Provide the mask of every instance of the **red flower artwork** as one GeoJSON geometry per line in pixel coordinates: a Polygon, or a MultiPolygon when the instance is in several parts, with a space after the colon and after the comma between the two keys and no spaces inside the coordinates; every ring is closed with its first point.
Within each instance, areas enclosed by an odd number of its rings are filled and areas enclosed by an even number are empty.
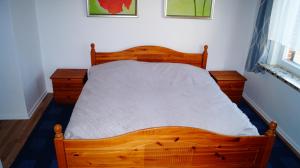
{"type": "Polygon", "coordinates": [[[112,14],[116,14],[122,12],[123,10],[123,6],[124,4],[126,8],[129,9],[131,4],[132,0],[98,0],[99,3],[101,7],[102,7],[107,10],[108,10],[108,12],[112,14]]]}

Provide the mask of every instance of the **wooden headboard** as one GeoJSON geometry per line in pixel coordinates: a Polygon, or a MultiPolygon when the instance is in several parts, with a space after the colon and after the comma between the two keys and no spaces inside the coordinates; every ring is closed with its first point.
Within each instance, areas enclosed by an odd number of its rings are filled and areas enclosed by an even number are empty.
{"type": "Polygon", "coordinates": [[[204,46],[204,50],[202,54],[200,53],[184,53],[173,50],[168,48],[157,46],[140,46],[116,52],[96,52],[94,43],[92,43],[91,46],[91,64],[94,65],[100,64],[113,61],[122,60],[134,60],[148,62],[162,62],[179,63],[183,63],[192,65],[205,69],[207,61],[208,53],[207,51],[208,47],[207,45],[204,46]]]}

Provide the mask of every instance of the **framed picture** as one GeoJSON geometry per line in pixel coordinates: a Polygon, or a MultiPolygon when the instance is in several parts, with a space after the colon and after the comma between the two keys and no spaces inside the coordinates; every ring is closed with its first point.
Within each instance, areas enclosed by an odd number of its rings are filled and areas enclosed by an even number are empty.
{"type": "Polygon", "coordinates": [[[137,17],[137,0],[87,0],[87,15],[90,16],[99,16],[118,17],[137,17]]]}
{"type": "Polygon", "coordinates": [[[176,17],[182,17],[197,18],[212,19],[213,15],[213,12],[214,0],[165,0],[165,16],[176,17]]]}

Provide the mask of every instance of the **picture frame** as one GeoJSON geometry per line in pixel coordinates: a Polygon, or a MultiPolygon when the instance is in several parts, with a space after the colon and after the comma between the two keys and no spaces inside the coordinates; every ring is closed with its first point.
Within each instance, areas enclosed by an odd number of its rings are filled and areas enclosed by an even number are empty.
{"type": "Polygon", "coordinates": [[[215,0],[165,0],[165,10],[164,12],[166,17],[171,17],[188,18],[209,19],[213,19],[215,0]]]}
{"type": "Polygon", "coordinates": [[[90,17],[138,17],[137,12],[138,3],[137,1],[139,0],[87,0],[87,16],[90,17]]]}

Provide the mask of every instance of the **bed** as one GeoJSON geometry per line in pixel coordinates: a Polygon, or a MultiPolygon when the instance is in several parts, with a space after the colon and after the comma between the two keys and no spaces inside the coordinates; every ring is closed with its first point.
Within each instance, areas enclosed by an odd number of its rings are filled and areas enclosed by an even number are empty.
{"type": "Polygon", "coordinates": [[[156,167],[160,168],[173,167],[266,167],[271,152],[275,137],[276,122],[271,122],[268,129],[264,135],[258,135],[256,128],[252,125],[244,114],[240,112],[220,90],[210,77],[205,69],[208,55],[206,45],[202,54],[181,53],[167,48],[155,46],[141,46],[117,52],[105,53],[96,52],[94,43],[91,47],[91,62],[93,66],[89,73],[89,79],[83,90],[75,107],[69,124],[64,135],[60,124],[54,126],[55,136],[54,141],[59,168],[76,167],[94,167],[125,168],[156,167]],[[135,76],[140,77],[136,81],[135,76]],[[196,96],[202,93],[202,97],[196,96]],[[165,84],[160,82],[165,80],[165,84]]]}

